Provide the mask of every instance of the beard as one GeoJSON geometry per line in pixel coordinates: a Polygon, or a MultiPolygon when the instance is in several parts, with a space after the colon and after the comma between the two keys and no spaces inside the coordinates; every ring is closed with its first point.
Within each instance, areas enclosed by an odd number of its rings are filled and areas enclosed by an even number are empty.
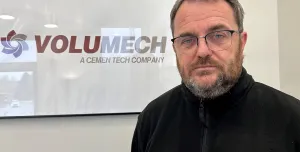
{"type": "MultiPolygon", "coordinates": [[[[186,87],[196,96],[201,99],[213,99],[222,95],[228,92],[237,82],[239,78],[242,71],[243,56],[242,53],[241,46],[239,43],[239,47],[235,55],[234,59],[231,60],[227,66],[227,70],[226,71],[225,66],[221,65],[217,62],[213,60],[209,57],[205,58],[200,58],[197,63],[193,64],[190,69],[194,69],[193,67],[204,65],[211,65],[215,66],[218,71],[219,71],[216,80],[211,84],[200,84],[196,79],[191,76],[191,72],[188,72],[188,74],[186,77],[183,67],[179,65],[178,59],[177,61],[177,65],[179,72],[186,87]]],[[[198,77],[199,76],[206,76],[210,74],[212,74],[208,71],[197,72],[198,77]]]]}

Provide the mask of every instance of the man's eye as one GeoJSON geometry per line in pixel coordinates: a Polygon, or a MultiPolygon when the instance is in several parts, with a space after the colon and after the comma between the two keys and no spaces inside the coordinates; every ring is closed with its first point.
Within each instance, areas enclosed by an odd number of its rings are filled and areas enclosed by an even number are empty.
{"type": "Polygon", "coordinates": [[[219,39],[220,38],[224,38],[226,36],[219,34],[217,34],[216,33],[215,38],[219,39]]]}
{"type": "Polygon", "coordinates": [[[183,39],[181,44],[192,44],[193,43],[193,39],[191,38],[187,38],[189,39],[183,39]]]}

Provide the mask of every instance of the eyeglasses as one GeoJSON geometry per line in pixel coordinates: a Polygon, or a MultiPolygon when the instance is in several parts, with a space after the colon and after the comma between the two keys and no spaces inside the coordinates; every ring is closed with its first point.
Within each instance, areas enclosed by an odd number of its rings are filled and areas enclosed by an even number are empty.
{"type": "Polygon", "coordinates": [[[190,54],[195,53],[199,44],[199,40],[200,38],[204,38],[207,46],[210,50],[215,51],[220,51],[228,49],[231,46],[232,42],[232,37],[233,33],[240,33],[240,32],[232,30],[222,30],[220,31],[216,31],[206,34],[208,35],[198,37],[193,35],[183,36],[181,36],[171,39],[176,50],[186,54],[190,54]]]}

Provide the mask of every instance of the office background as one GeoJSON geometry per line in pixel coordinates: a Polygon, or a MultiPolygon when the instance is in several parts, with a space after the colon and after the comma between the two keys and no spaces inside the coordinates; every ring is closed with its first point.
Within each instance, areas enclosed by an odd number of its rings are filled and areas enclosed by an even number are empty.
{"type": "MultiPolygon", "coordinates": [[[[1,151],[10,152],[28,152],[37,151],[50,152],[54,151],[73,152],[78,152],[87,151],[91,152],[106,151],[111,152],[130,151],[131,138],[135,125],[137,115],[118,115],[114,116],[73,117],[34,118],[14,119],[1,119],[0,132],[1,151]]],[[[245,52],[245,66],[248,70],[257,80],[273,86],[293,95],[298,98],[300,98],[299,90],[300,82],[296,79],[300,77],[300,73],[298,69],[300,53],[299,38],[297,37],[300,33],[296,28],[300,26],[300,22],[296,17],[300,12],[299,10],[300,2],[295,0],[276,1],[272,0],[240,0],[246,11],[245,22],[245,29],[248,31],[249,37],[245,52]]],[[[169,25],[168,15],[174,0],[162,1],[154,0],[155,6],[163,7],[165,9],[147,9],[153,18],[147,18],[147,20],[154,20],[158,16],[164,16],[166,20],[158,21],[158,22],[169,25]],[[158,10],[164,10],[161,12],[155,12],[158,10]]],[[[136,6],[133,0],[129,5],[137,7],[148,7],[143,5],[136,6]]]]}

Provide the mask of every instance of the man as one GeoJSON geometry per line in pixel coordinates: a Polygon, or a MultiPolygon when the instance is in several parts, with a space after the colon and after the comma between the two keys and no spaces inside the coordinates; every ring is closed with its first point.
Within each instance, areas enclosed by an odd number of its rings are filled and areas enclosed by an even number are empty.
{"type": "Polygon", "coordinates": [[[165,93],[150,103],[139,116],[132,143],[132,152],[300,152],[300,102],[295,98],[268,86],[254,81],[242,65],[243,61],[243,52],[247,39],[247,34],[243,28],[243,9],[237,0],[178,0],[171,13],[171,27],[173,35],[173,47],[176,54],[178,69],[182,79],[182,84],[165,93]]]}

